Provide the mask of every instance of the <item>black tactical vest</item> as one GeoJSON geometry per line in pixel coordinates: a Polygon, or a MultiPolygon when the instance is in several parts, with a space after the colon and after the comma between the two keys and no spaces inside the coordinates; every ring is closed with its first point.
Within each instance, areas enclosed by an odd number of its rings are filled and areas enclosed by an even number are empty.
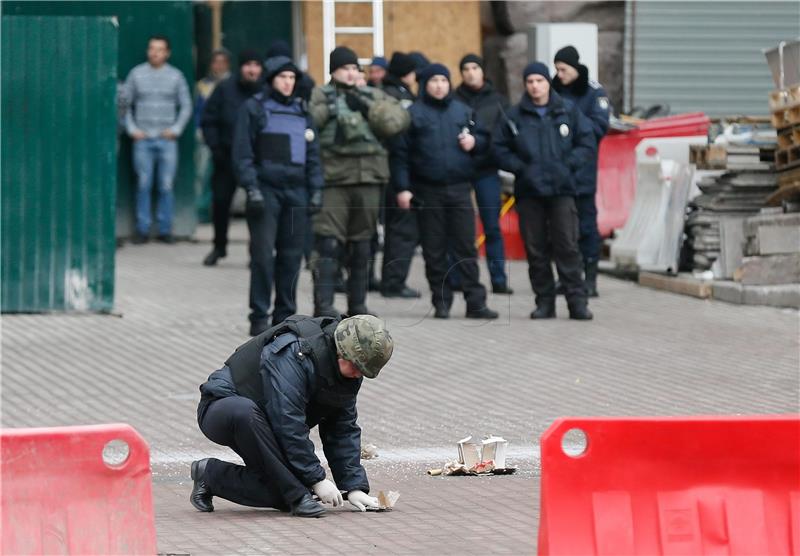
{"type": "Polygon", "coordinates": [[[302,315],[293,315],[281,323],[268,329],[237,348],[225,363],[231,371],[233,381],[239,395],[249,398],[261,404],[264,400],[263,382],[260,370],[261,353],[266,345],[280,335],[289,332],[293,333],[299,338],[301,347],[300,352],[303,356],[310,357],[314,365],[317,379],[314,388],[314,401],[328,406],[343,407],[350,403],[360,388],[361,380],[344,379],[339,372],[338,359],[333,334],[341,318],[323,317],[314,318],[302,315]]]}

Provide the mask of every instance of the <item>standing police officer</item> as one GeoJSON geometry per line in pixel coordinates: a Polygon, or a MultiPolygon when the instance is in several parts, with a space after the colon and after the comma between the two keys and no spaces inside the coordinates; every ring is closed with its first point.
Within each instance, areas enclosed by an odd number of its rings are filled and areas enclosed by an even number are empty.
{"type": "Polygon", "coordinates": [[[369,485],[365,470],[360,464],[361,430],[357,423],[356,400],[363,376],[374,379],[393,354],[393,341],[382,321],[370,315],[360,315],[345,319],[328,317],[314,318],[295,315],[244,344],[200,387],[201,397],[197,412],[200,429],[213,442],[232,448],[244,461],[244,466],[209,458],[193,462],[190,470],[194,485],[189,501],[200,511],[213,512],[213,495],[242,505],[277,508],[302,517],[319,517],[326,509],[311,498],[311,491],[324,503],[338,506],[343,504],[342,489],[350,503],[362,511],[369,507],[378,507],[378,500],[368,495],[369,485]],[[329,480],[315,453],[309,434],[311,428],[317,425],[325,454],[335,482],[329,480]]]}
{"type": "Polygon", "coordinates": [[[403,131],[408,126],[409,116],[396,100],[377,89],[367,86],[355,86],[359,75],[358,57],[350,48],[337,47],[330,54],[331,82],[313,90],[309,109],[319,130],[325,181],[322,211],[314,217],[315,248],[316,254],[312,262],[315,316],[339,315],[333,305],[335,285],[342,250],[346,249],[348,315],[369,313],[366,306],[371,239],[376,229],[383,185],[389,181],[387,153],[381,142],[403,131]]]}
{"type": "MultiPolygon", "coordinates": [[[[476,176],[473,183],[477,204],[485,235],[486,259],[494,294],[512,294],[513,290],[509,287],[505,267],[506,263],[504,245],[499,223],[501,198],[501,184],[496,164],[490,150],[476,157],[476,176]]],[[[508,100],[493,88],[492,83],[485,79],[482,58],[474,54],[468,54],[459,62],[462,82],[455,92],[456,98],[473,109],[477,123],[486,130],[494,129],[501,110],[508,107],[508,100]]]]}
{"type": "Polygon", "coordinates": [[[555,318],[555,285],[551,265],[551,256],[554,260],[564,285],[571,319],[589,320],[593,317],[587,306],[586,292],[581,277],[581,256],[577,245],[578,225],[575,203],[575,175],[594,155],[596,147],[591,125],[576,107],[551,90],[549,70],[542,62],[533,62],[524,69],[523,75],[526,91],[519,103],[510,109],[507,119],[501,117],[493,135],[493,145],[500,168],[515,174],[515,191],[521,236],[524,242],[529,266],[529,276],[536,298],[536,308],[530,315],[532,319],[555,318]]]}
{"type": "MultiPolygon", "coordinates": [[[[416,212],[398,208],[394,187],[391,183],[386,189],[385,202],[385,235],[381,277],[381,293],[386,298],[420,298],[420,292],[407,286],[406,282],[415,250],[419,242],[419,232],[416,212]]],[[[412,89],[416,82],[416,67],[414,59],[410,55],[400,52],[396,52],[392,55],[387,74],[383,82],[383,92],[399,101],[404,108],[408,109],[417,98],[412,89]]],[[[392,148],[391,140],[388,147],[392,148]]]]}
{"type": "Polygon", "coordinates": [[[267,319],[272,289],[275,283],[275,300],[272,318],[273,326],[296,312],[296,286],[303,253],[308,213],[319,210],[322,200],[322,175],[319,152],[319,143],[302,101],[293,94],[299,70],[288,57],[278,56],[268,59],[265,68],[266,83],[264,90],[247,101],[240,111],[234,136],[233,157],[239,181],[247,192],[247,220],[250,233],[250,335],[258,335],[268,327],[267,319]]]}
{"type": "Polygon", "coordinates": [[[486,307],[486,290],[480,282],[475,243],[475,229],[470,182],[475,176],[475,156],[489,148],[488,134],[476,127],[471,117],[472,109],[452,97],[449,70],[443,64],[434,63],[419,72],[420,98],[409,110],[412,120],[409,129],[394,143],[392,151],[392,174],[397,193],[397,204],[401,209],[410,210],[412,198],[417,197],[421,238],[427,278],[431,290],[435,318],[448,318],[454,295],[446,277],[449,271],[448,253],[452,253],[462,278],[463,292],[467,307],[466,318],[497,319],[498,313],[486,307]]]}
{"type": "MultiPolygon", "coordinates": [[[[597,144],[606,135],[609,125],[609,103],[607,93],[599,83],[588,78],[588,67],[579,63],[579,54],[573,46],[566,46],[555,54],[555,64],[557,75],[553,80],[553,89],[566,99],[574,103],[590,121],[597,144]]],[[[594,297],[598,296],[596,284],[601,241],[597,225],[596,191],[597,173],[597,158],[596,154],[575,172],[576,186],[576,201],[579,223],[579,245],[583,258],[586,290],[589,296],[594,297]]]]}
{"type": "Polygon", "coordinates": [[[201,122],[204,140],[211,151],[213,159],[213,172],[211,181],[212,197],[212,217],[214,228],[214,247],[204,260],[203,265],[215,266],[220,258],[225,258],[227,254],[228,231],[230,218],[230,206],[236,190],[236,179],[232,161],[231,151],[235,126],[239,110],[246,100],[258,92],[263,86],[261,81],[263,69],[259,54],[255,50],[245,49],[239,55],[239,69],[236,75],[230,76],[217,86],[204,106],[201,122]]]}

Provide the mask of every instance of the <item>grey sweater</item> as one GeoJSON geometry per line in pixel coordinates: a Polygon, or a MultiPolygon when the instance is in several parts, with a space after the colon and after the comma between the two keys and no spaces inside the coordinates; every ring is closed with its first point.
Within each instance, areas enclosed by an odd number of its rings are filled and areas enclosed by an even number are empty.
{"type": "Polygon", "coordinates": [[[133,68],[128,75],[125,85],[128,101],[125,123],[126,131],[130,135],[137,131],[142,131],[149,137],[157,137],[165,130],[169,129],[178,137],[181,133],[192,115],[192,102],[184,75],[176,68],[168,64],[156,69],[148,63],[142,63],[133,68]]]}

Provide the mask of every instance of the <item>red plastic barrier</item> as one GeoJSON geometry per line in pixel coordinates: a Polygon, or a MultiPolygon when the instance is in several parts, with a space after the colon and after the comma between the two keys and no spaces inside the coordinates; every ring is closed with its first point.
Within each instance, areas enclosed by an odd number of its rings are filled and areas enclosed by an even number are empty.
{"type": "Polygon", "coordinates": [[[570,418],[557,420],[542,436],[541,512],[538,554],[545,555],[800,555],[800,416],[754,416],[748,417],[636,418],[570,418]],[[567,455],[561,445],[565,434],[576,427],[584,432],[588,440],[585,452],[577,456],[567,455]]]}
{"type": "Polygon", "coordinates": [[[110,425],[0,430],[0,473],[2,477],[2,554],[153,554],[157,552],[152,496],[148,445],[132,427],[124,424],[110,425]],[[125,441],[129,451],[127,459],[115,465],[107,465],[103,458],[104,447],[112,440],[125,441]]]}
{"type": "Polygon", "coordinates": [[[636,185],[636,147],[642,139],[654,137],[681,137],[707,134],[710,120],[704,113],[691,113],[644,121],[635,129],[625,132],[611,131],[600,143],[598,157],[598,177],[596,201],[598,212],[598,226],[601,236],[609,237],[614,229],[621,229],[625,224],[635,197],[636,185]]]}
{"type": "MultiPolygon", "coordinates": [[[[526,260],[526,256],[524,246],[519,229],[519,219],[518,214],[515,208],[511,208],[501,217],[499,222],[505,250],[505,256],[507,260],[526,260]]],[[[480,219],[476,214],[476,232],[478,239],[483,235],[483,227],[480,219]]],[[[485,257],[485,240],[479,244],[479,256],[485,257]]]]}

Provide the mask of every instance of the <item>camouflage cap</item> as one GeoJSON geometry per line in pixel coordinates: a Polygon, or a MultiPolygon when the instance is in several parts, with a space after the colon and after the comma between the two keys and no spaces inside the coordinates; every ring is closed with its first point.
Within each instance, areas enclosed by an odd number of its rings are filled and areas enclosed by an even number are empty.
{"type": "Polygon", "coordinates": [[[337,325],[334,336],[337,349],[341,357],[353,363],[366,378],[375,378],[383,367],[389,360],[393,351],[393,341],[383,321],[372,315],[357,315],[343,320],[337,325]]]}

